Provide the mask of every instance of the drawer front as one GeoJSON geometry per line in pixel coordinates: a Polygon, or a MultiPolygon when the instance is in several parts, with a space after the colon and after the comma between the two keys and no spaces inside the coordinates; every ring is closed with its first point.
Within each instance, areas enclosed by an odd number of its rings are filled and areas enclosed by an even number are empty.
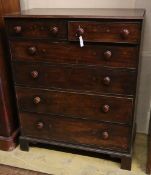
{"type": "Polygon", "coordinates": [[[14,79],[17,85],[22,85],[35,87],[50,88],[55,88],[75,90],[84,91],[88,91],[100,93],[111,94],[119,94],[132,95],[135,93],[135,89],[136,75],[135,71],[126,70],[120,69],[112,69],[100,67],[87,67],[81,66],[81,67],[69,65],[54,65],[42,64],[19,63],[15,62],[13,65],[14,75],[14,79]]]}
{"type": "Polygon", "coordinates": [[[84,41],[95,42],[107,42],[134,43],[138,43],[140,42],[141,30],[141,25],[140,23],[124,22],[98,22],[76,21],[72,21],[68,23],[68,39],[71,41],[77,41],[79,36],[79,35],[83,36],[84,41]]]}
{"type": "Polygon", "coordinates": [[[62,20],[48,19],[38,20],[40,19],[31,19],[33,20],[27,19],[17,19],[15,20],[11,19],[7,19],[6,22],[7,31],[9,36],[11,37],[15,37],[19,38],[21,37],[32,38],[30,37],[37,38],[45,38],[55,40],[66,40],[67,38],[67,22],[62,20]]]}
{"type": "Polygon", "coordinates": [[[21,113],[20,116],[21,122],[22,134],[26,136],[33,137],[50,141],[56,141],[71,144],[73,144],[89,146],[96,148],[102,148],[112,150],[117,150],[122,152],[126,152],[128,151],[129,141],[129,136],[130,132],[128,127],[107,124],[94,122],[85,121],[77,119],[72,119],[62,118],[61,121],[59,117],[53,118],[52,116],[36,115],[28,113],[21,113]]]}
{"type": "Polygon", "coordinates": [[[86,44],[84,48],[80,48],[79,44],[69,43],[64,43],[62,42],[58,43],[54,43],[47,41],[32,41],[28,40],[26,41],[15,41],[11,42],[11,48],[12,58],[13,60],[24,61],[41,61],[57,63],[66,63],[77,64],[98,65],[102,65],[106,66],[117,67],[135,68],[137,67],[137,63],[138,55],[137,57],[138,47],[132,46],[125,46],[121,47],[121,46],[106,45],[102,45],[86,44]]]}
{"type": "Polygon", "coordinates": [[[42,90],[17,87],[16,86],[17,97],[19,108],[20,111],[24,111],[31,112],[41,113],[57,115],[69,117],[73,117],[78,118],[95,120],[102,121],[115,122],[120,123],[131,124],[132,120],[133,103],[133,99],[129,98],[112,97],[108,96],[102,96],[82,94],[55,91],[51,90],[42,90]]]}

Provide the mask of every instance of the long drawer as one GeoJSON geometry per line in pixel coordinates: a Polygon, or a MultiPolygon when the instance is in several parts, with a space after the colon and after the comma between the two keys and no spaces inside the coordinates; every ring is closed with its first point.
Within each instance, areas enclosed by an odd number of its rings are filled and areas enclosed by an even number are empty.
{"type": "Polygon", "coordinates": [[[88,91],[107,94],[113,94],[134,95],[135,93],[136,74],[134,70],[113,69],[101,67],[89,66],[91,67],[84,66],[62,65],[57,65],[41,63],[41,64],[37,63],[13,62],[14,79],[17,85],[23,85],[33,87],[51,88],[55,88],[75,90],[84,91],[88,91]]]}
{"type": "Polygon", "coordinates": [[[133,105],[133,99],[129,98],[116,97],[108,96],[104,96],[100,95],[100,96],[89,94],[81,94],[62,91],[63,92],[51,90],[42,90],[38,89],[26,88],[16,87],[17,99],[18,101],[19,111],[24,111],[37,113],[50,114],[64,116],[71,118],[79,118],[93,120],[111,122],[115,122],[125,124],[131,124],[133,117],[132,119],[133,105]]]}
{"type": "Polygon", "coordinates": [[[107,124],[90,121],[84,121],[77,119],[61,118],[60,120],[58,117],[54,118],[51,116],[39,115],[28,113],[20,113],[21,127],[23,137],[24,136],[41,139],[44,140],[61,142],[71,144],[83,145],[92,147],[97,148],[102,148],[112,150],[117,150],[122,152],[126,152],[128,151],[129,139],[130,131],[129,127],[124,126],[107,124]]]}
{"type": "Polygon", "coordinates": [[[102,44],[98,45],[94,44],[86,44],[84,48],[80,48],[79,43],[58,42],[54,42],[41,40],[36,41],[26,40],[14,40],[10,42],[12,58],[12,60],[23,61],[39,61],[43,62],[64,63],[76,64],[95,65],[100,65],[114,67],[135,68],[137,67],[137,57],[138,47],[136,46],[128,46],[110,45],[106,45],[102,44]]]}
{"type": "Polygon", "coordinates": [[[132,22],[134,23],[128,22],[110,22],[112,21],[107,22],[103,22],[87,21],[70,21],[68,24],[68,39],[71,41],[76,41],[80,39],[78,37],[81,35],[83,37],[84,41],[95,42],[106,42],[125,43],[134,43],[136,44],[140,42],[141,30],[141,24],[138,22],[132,22]]]}

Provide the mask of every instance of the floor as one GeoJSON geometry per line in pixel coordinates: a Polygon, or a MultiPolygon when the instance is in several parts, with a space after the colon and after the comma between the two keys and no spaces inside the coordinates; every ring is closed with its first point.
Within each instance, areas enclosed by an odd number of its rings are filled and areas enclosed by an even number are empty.
{"type": "Polygon", "coordinates": [[[17,167],[32,170],[50,174],[55,175],[145,175],[146,153],[146,138],[148,138],[144,135],[138,134],[136,137],[134,153],[133,161],[132,166],[132,171],[128,171],[122,170],[120,169],[120,165],[118,162],[109,160],[92,157],[81,155],[70,153],[61,152],[53,150],[47,149],[38,148],[34,147],[30,148],[30,152],[26,152],[20,151],[19,147],[18,147],[12,152],[6,152],[0,151],[0,164],[3,164],[17,167]]]}
{"type": "Polygon", "coordinates": [[[0,175],[48,175],[46,174],[41,173],[28,170],[17,168],[9,166],[4,165],[0,165],[0,175]]]}

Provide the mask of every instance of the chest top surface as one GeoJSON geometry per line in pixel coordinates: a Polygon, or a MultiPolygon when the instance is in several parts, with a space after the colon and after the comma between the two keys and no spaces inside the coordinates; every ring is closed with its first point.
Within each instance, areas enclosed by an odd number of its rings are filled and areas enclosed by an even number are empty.
{"type": "Polygon", "coordinates": [[[21,12],[13,13],[5,15],[6,19],[7,17],[9,18],[13,17],[20,18],[80,18],[78,19],[82,18],[105,19],[144,19],[145,11],[144,9],[104,9],[99,8],[93,9],[86,9],[88,8],[82,9],[73,9],[65,8],[67,9],[61,8],[56,9],[52,8],[37,8],[33,9],[25,10],[21,12]]]}

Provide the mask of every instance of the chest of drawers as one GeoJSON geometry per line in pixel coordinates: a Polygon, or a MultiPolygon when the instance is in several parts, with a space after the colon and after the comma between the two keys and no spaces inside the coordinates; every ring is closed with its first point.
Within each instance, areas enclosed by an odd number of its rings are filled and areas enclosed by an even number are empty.
{"type": "Polygon", "coordinates": [[[140,45],[144,10],[138,9],[136,10],[92,9],[33,9],[22,12],[22,14],[13,14],[5,17],[5,20],[10,47],[11,61],[19,115],[21,126],[20,146],[22,150],[28,150],[30,142],[38,142],[89,151],[108,154],[117,157],[121,158],[121,168],[126,169],[131,169],[132,146],[135,133],[135,106],[137,94],[137,86],[140,45]],[[84,40],[84,47],[80,47],[79,36],[84,40]]]}

